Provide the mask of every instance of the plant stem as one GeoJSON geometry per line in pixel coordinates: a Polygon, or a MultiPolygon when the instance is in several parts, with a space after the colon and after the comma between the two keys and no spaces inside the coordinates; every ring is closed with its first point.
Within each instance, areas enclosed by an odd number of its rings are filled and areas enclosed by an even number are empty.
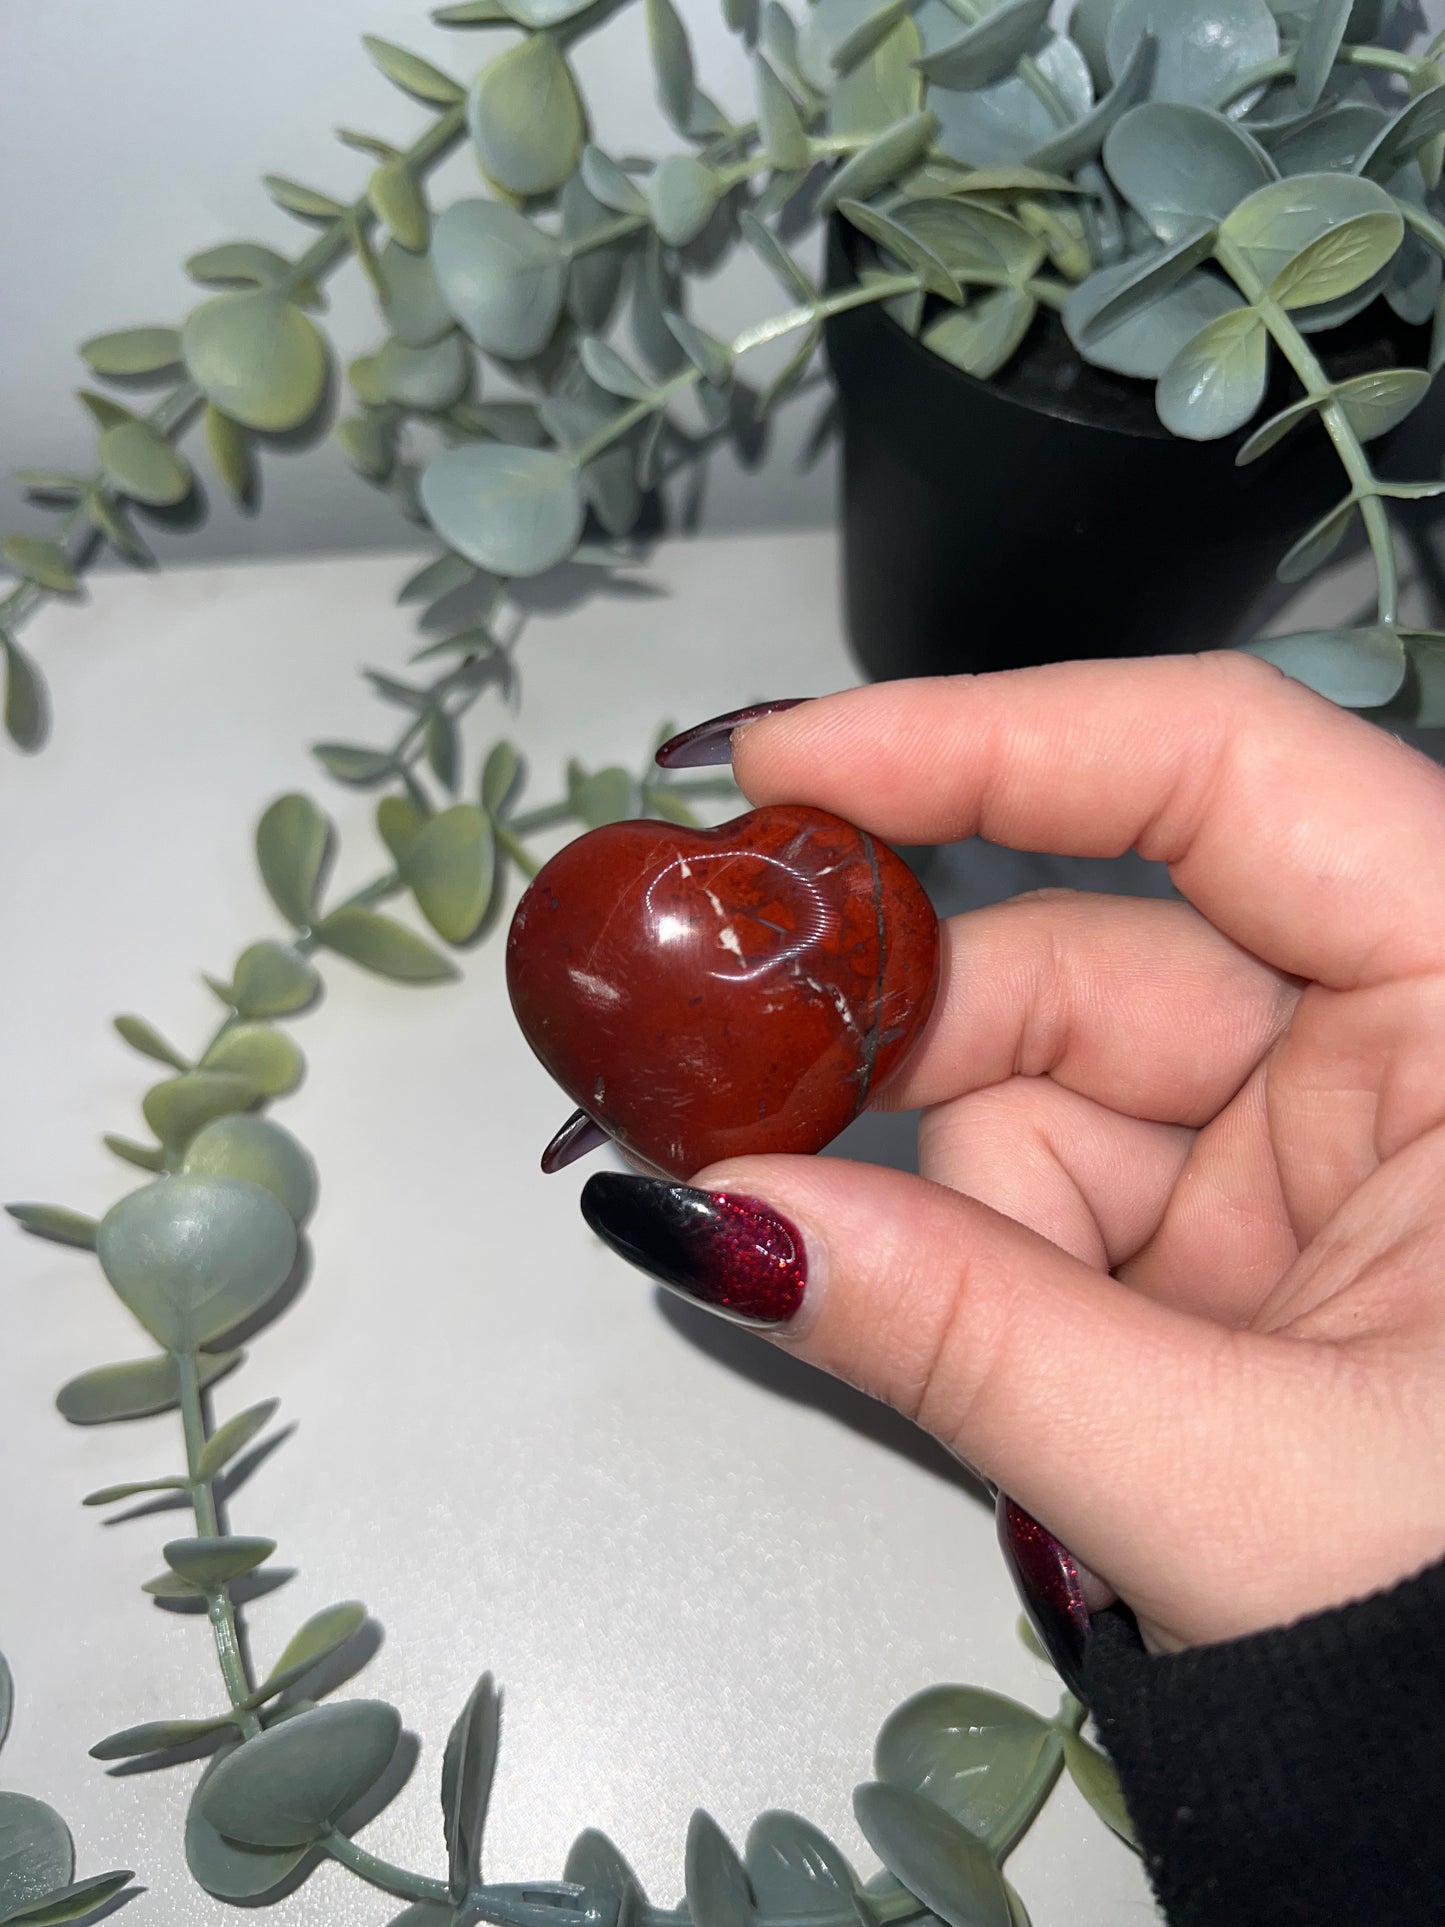
{"type": "Polygon", "coordinates": [[[333,1830],[318,1843],[326,1853],[368,1882],[397,1897],[412,1901],[433,1901],[445,1903],[450,1899],[446,1882],[400,1868],[370,1852],[340,1832],[333,1830]]]}
{"type": "Polygon", "coordinates": [[[496,843],[526,875],[534,878],[541,867],[512,829],[498,822],[494,827],[496,843]]]}
{"type": "MultiPolygon", "coordinates": [[[[200,1388],[198,1364],[194,1351],[173,1353],[178,1374],[179,1400],[186,1449],[190,1497],[198,1536],[219,1537],[220,1529],[212,1484],[196,1475],[208,1436],[200,1388]]],[[[220,1669],[243,1739],[261,1732],[259,1716],[243,1706],[252,1689],[241,1650],[234,1609],[225,1585],[206,1591],[205,1598],[220,1669]]]]}
{"type": "Polygon", "coordinates": [[[1243,251],[1221,233],[1216,243],[1216,258],[1260,316],[1312,401],[1351,483],[1354,497],[1358,501],[1376,568],[1378,622],[1392,629],[1398,621],[1399,580],[1397,564],[1388,518],[1369,459],[1325,371],[1282,305],[1273,297],[1243,251]]]}

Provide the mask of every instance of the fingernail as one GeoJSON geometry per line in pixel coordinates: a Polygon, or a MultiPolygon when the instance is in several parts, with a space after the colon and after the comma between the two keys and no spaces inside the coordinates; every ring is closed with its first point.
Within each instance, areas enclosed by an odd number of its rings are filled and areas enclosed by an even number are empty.
{"type": "Polygon", "coordinates": [[[777,700],[736,710],[711,719],[673,736],[655,752],[657,766],[669,769],[724,765],[731,761],[731,731],[744,723],[797,707],[807,698],[777,700]]]}
{"type": "Polygon", "coordinates": [[[551,1175],[609,1141],[607,1132],[584,1111],[578,1109],[572,1114],[545,1147],[540,1161],[542,1172],[551,1175]]]}
{"type": "Polygon", "coordinates": [[[698,1303],[734,1322],[759,1329],[775,1329],[791,1321],[802,1304],[806,1280],[806,1259],[802,1237],[786,1220],[758,1200],[707,1191],[671,1181],[603,1172],[589,1178],[580,1198],[586,1223],[620,1256],[694,1303],[698,1303]]]}
{"type": "Polygon", "coordinates": [[[1002,1492],[997,1497],[996,1516],[998,1535],[1004,1558],[1026,1614],[1045,1651],[1069,1690],[1081,1699],[1084,1655],[1091,1628],[1079,1563],[1053,1534],[1002,1492]]]}

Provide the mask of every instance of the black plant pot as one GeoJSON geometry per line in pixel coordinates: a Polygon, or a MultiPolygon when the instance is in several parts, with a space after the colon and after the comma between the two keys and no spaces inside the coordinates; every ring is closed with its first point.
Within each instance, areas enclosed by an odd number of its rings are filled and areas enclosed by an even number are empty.
{"type": "MultiPolygon", "coordinates": [[[[1177,440],[1156,419],[1151,386],[1082,363],[1055,316],[1041,312],[1017,357],[992,381],[982,382],[935,356],[875,303],[829,318],[825,339],[841,405],[845,612],[853,653],[874,679],[1000,669],[1054,660],[1195,651],[1237,641],[1288,546],[1347,489],[1343,471],[1320,427],[1309,422],[1244,469],[1233,464],[1245,433],[1209,444],[1177,440]]],[[[1379,301],[1332,348],[1326,364],[1336,376],[1423,360],[1423,330],[1403,327],[1379,301]]],[[[868,243],[836,218],[828,239],[828,284],[849,285],[868,243]]],[[[1283,406],[1300,392],[1285,372],[1267,405],[1283,406]]]]}

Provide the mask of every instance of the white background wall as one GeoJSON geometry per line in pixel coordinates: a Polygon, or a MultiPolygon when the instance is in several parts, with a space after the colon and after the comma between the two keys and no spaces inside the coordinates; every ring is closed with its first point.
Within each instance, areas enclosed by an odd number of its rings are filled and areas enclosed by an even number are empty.
{"type": "MultiPolygon", "coordinates": [[[[405,145],[426,123],[427,111],[398,92],[372,68],[358,37],[370,31],[412,47],[463,80],[507,43],[495,30],[462,32],[432,25],[427,0],[0,0],[0,466],[89,467],[94,430],[72,392],[87,379],[75,345],[88,335],[129,325],[177,321],[200,294],[179,267],[186,255],[222,240],[246,237],[298,252],[313,232],[273,207],[258,182],[262,172],[280,172],[351,199],[364,185],[369,162],[335,142],[337,124],[360,127],[405,145]]],[[[204,526],[193,533],[153,532],[157,552],[186,558],[396,546],[412,536],[389,502],[352,473],[329,443],[298,456],[276,455],[265,460],[261,514],[245,518],[215,495],[204,526]]],[[[726,454],[713,459],[705,505],[707,527],[737,529],[820,524],[832,514],[832,466],[800,476],[794,457],[821,402],[814,394],[787,409],[762,472],[744,474],[726,454]]],[[[600,142],[613,150],[667,153],[678,145],[656,108],[641,5],[630,8],[577,50],[575,64],[600,142]]],[[[694,39],[699,76],[723,103],[743,111],[751,92],[745,56],[724,28],[717,0],[679,0],[694,39]]],[[[774,284],[748,259],[733,259],[702,293],[696,312],[734,330],[779,305],[774,284]]],[[[333,277],[328,325],[343,357],[373,346],[380,333],[364,280],[352,265],[333,277]]],[[[433,177],[438,206],[475,188],[476,170],[464,152],[433,177]]],[[[0,478],[0,528],[10,532],[49,526],[0,478]]]]}

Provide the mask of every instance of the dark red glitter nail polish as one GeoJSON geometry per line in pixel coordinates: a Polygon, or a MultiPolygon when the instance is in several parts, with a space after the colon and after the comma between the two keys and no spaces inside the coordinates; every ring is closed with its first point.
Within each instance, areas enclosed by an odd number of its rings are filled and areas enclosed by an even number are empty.
{"type": "Polygon", "coordinates": [[[757,1328],[775,1328],[789,1322],[801,1307],[807,1277],[802,1237],[780,1215],[756,1200],[711,1192],[666,1180],[601,1172],[588,1180],[580,1200],[585,1220],[620,1256],[692,1301],[738,1323],[757,1328]]]}
{"type": "Polygon", "coordinates": [[[542,1172],[553,1174],[609,1141],[609,1133],[584,1111],[579,1109],[574,1111],[545,1147],[540,1162],[542,1172]]]}
{"type": "Polygon", "coordinates": [[[1085,1600],[1077,1561],[1062,1543],[1005,1494],[998,1494],[996,1517],[1000,1546],[1029,1621],[1068,1689],[1082,1699],[1082,1672],[1085,1647],[1090,1631],[1090,1616],[1085,1600]]]}
{"type": "Polygon", "coordinates": [[[733,729],[744,723],[799,706],[806,698],[777,700],[739,709],[708,720],[672,737],[656,751],[655,760],[659,766],[667,769],[724,765],[731,759],[730,739],[733,729]]]}

